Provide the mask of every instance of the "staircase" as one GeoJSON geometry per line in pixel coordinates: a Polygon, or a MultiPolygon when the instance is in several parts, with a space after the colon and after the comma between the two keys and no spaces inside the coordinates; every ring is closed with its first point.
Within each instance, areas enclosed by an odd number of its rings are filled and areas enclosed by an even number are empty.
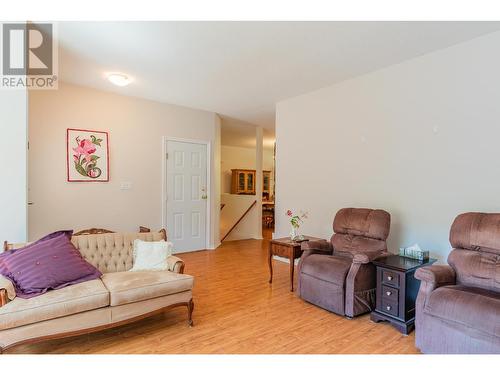
{"type": "Polygon", "coordinates": [[[234,240],[254,238],[258,235],[255,232],[257,218],[256,203],[255,195],[245,195],[223,194],[221,200],[224,208],[220,214],[220,235],[221,241],[228,240],[234,240]]]}

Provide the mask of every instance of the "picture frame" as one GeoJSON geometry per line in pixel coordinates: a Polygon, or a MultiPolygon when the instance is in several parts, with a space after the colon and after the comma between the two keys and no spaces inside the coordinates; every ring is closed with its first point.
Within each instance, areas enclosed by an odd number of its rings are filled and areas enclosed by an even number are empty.
{"type": "Polygon", "coordinates": [[[109,182],[109,137],[108,132],[95,130],[68,128],[66,134],[66,146],[67,182],[109,182]]]}

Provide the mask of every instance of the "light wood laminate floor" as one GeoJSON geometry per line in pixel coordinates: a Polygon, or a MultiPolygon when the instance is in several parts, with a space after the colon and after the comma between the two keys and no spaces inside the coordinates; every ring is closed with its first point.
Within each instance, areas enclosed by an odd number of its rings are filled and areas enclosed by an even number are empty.
{"type": "Polygon", "coordinates": [[[289,291],[288,265],[274,260],[274,280],[272,285],[268,283],[267,249],[268,241],[244,240],[227,242],[216,250],[181,254],[186,263],[185,273],[195,275],[194,302],[194,327],[188,327],[186,308],[180,308],[125,326],[87,335],[12,348],[5,353],[100,353],[263,353],[419,353],[414,344],[414,333],[404,336],[388,324],[371,322],[368,315],[349,320],[326,311],[305,302],[289,291]]]}

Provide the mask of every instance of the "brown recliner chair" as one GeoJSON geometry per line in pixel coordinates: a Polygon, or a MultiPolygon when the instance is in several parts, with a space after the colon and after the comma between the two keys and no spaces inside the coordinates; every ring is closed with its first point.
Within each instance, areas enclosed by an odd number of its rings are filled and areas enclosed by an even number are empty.
{"type": "Polygon", "coordinates": [[[500,353],[500,214],[466,213],[458,216],[452,225],[450,233],[450,242],[453,248],[448,257],[448,265],[435,265],[418,269],[414,275],[421,283],[416,303],[416,346],[425,353],[500,353]]]}
{"type": "Polygon", "coordinates": [[[329,241],[309,241],[302,244],[303,253],[299,265],[298,294],[302,299],[335,313],[352,317],[371,311],[375,306],[376,272],[375,268],[371,261],[377,258],[388,255],[386,241],[390,228],[390,215],[386,211],[360,208],[345,208],[338,211],[333,222],[334,234],[329,241]]]}

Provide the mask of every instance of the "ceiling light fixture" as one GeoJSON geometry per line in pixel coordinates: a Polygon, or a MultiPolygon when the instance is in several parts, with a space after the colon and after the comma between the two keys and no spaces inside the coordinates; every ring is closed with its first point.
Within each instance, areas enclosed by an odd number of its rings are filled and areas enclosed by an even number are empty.
{"type": "Polygon", "coordinates": [[[126,86],[132,82],[131,78],[128,76],[122,73],[110,73],[108,74],[107,75],[107,79],[113,84],[117,86],[123,87],[126,86]]]}

